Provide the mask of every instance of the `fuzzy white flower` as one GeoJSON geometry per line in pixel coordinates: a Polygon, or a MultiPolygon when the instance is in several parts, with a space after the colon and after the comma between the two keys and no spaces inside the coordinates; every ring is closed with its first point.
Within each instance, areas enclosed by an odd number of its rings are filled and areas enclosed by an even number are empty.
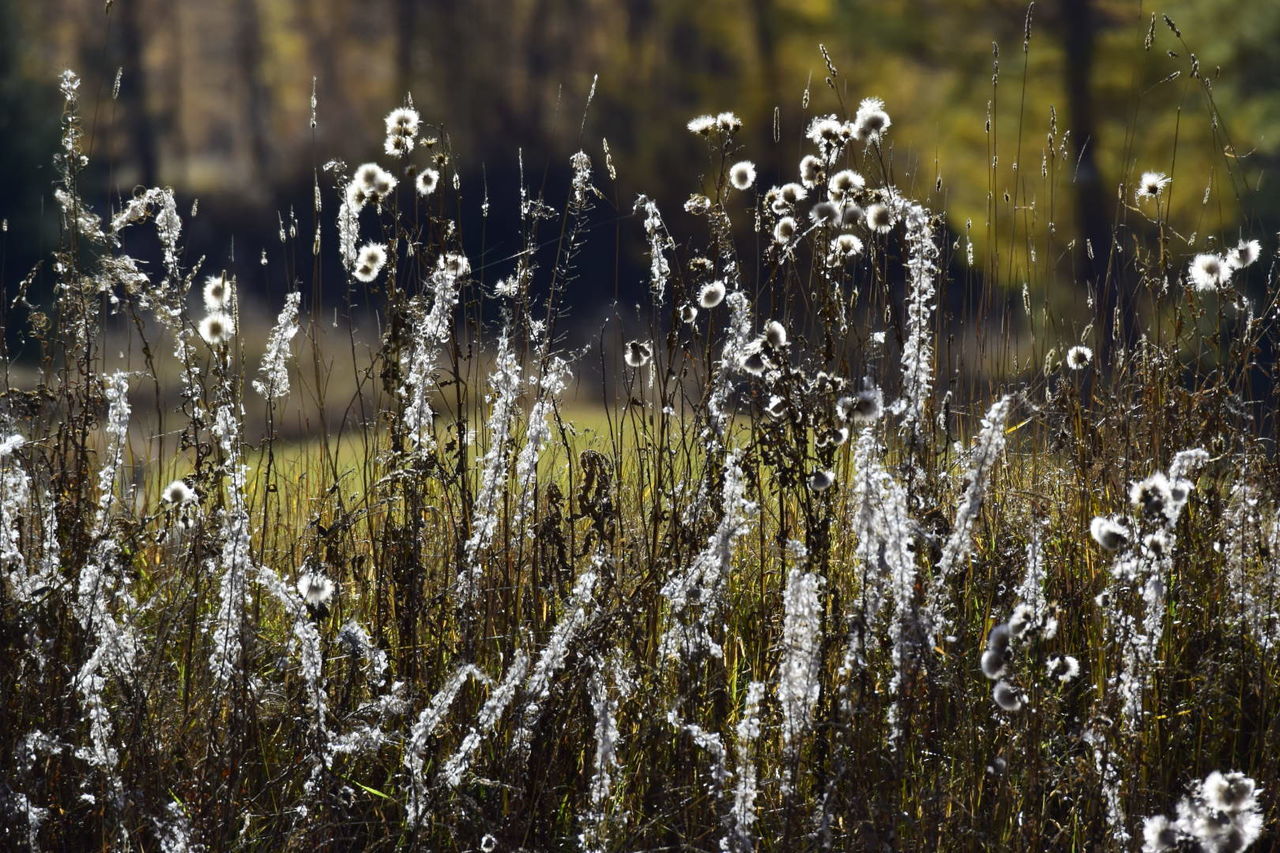
{"type": "Polygon", "coordinates": [[[861,253],[863,249],[863,243],[857,236],[850,234],[841,234],[832,241],[831,246],[832,253],[840,258],[847,259],[855,256],[861,253]]]}
{"type": "Polygon", "coordinates": [[[797,224],[795,219],[789,216],[785,216],[778,220],[773,230],[774,240],[780,244],[786,244],[795,236],[797,229],[797,224]]]}
{"type": "Polygon", "coordinates": [[[809,487],[815,491],[820,492],[824,491],[831,487],[835,480],[833,472],[826,470],[817,470],[809,477],[809,487]]]}
{"type": "Polygon", "coordinates": [[[878,98],[866,98],[861,101],[854,120],[854,131],[857,138],[865,142],[876,140],[891,126],[891,120],[884,108],[884,102],[878,98]]]}
{"type": "Polygon", "coordinates": [[[379,243],[369,243],[361,247],[356,265],[353,274],[359,280],[367,283],[375,280],[385,264],[387,259],[386,245],[379,243]]]}
{"type": "Polygon", "coordinates": [[[1203,292],[1216,290],[1226,285],[1230,280],[1233,269],[1221,255],[1210,253],[1202,253],[1195,256],[1189,267],[1189,275],[1193,285],[1197,291],[1203,292]]]}
{"type": "Polygon", "coordinates": [[[775,349],[779,349],[787,345],[788,339],[786,328],[779,322],[775,320],[770,320],[765,326],[764,332],[765,338],[771,347],[775,349]]]}
{"type": "Polygon", "coordinates": [[[1091,362],[1093,358],[1093,353],[1091,349],[1082,345],[1077,345],[1070,348],[1066,357],[1066,363],[1069,368],[1073,370],[1078,371],[1085,369],[1091,362]]]}
{"type": "Polygon", "coordinates": [[[1016,712],[1023,707],[1024,701],[1021,693],[1006,681],[1001,680],[997,682],[993,690],[993,699],[1000,708],[1008,712],[1016,712]]]}
{"type": "Polygon", "coordinates": [[[234,335],[235,329],[234,321],[230,315],[220,311],[210,313],[201,320],[199,327],[199,333],[204,340],[212,346],[220,346],[228,343],[234,335]]]}
{"type": "Polygon", "coordinates": [[[731,134],[740,130],[743,124],[741,120],[734,112],[720,112],[716,117],[715,122],[717,129],[726,134],[731,134]]]}
{"type": "Polygon", "coordinates": [[[730,182],[735,189],[742,191],[749,189],[754,183],[756,179],[756,170],[753,162],[744,160],[736,163],[728,169],[730,182]]]}
{"type": "Polygon", "coordinates": [[[883,395],[879,388],[860,391],[853,395],[840,398],[837,402],[837,412],[842,419],[850,420],[856,425],[865,425],[878,420],[883,411],[883,395]]]}
{"type": "Polygon", "coordinates": [[[875,203],[868,206],[865,212],[865,219],[867,227],[874,232],[883,234],[889,232],[893,226],[893,218],[890,210],[885,204],[875,203]]]}
{"type": "Polygon", "coordinates": [[[175,480],[165,487],[162,493],[164,499],[167,503],[178,505],[193,502],[196,498],[196,493],[187,483],[182,480],[175,480]]]}
{"type": "Polygon", "coordinates": [[[699,303],[703,309],[712,309],[719,305],[725,297],[726,291],[725,284],[721,281],[717,280],[706,284],[701,290],[699,296],[699,303]]]}
{"type": "Polygon", "coordinates": [[[1230,250],[1226,253],[1225,260],[1228,266],[1233,270],[1248,267],[1256,261],[1260,255],[1261,249],[1260,242],[1255,239],[1246,241],[1241,239],[1236,248],[1230,250]]]}
{"type": "Polygon", "coordinates": [[[1090,524],[1090,533],[1099,546],[1108,551],[1116,551],[1129,540],[1130,534],[1128,528],[1121,523],[1111,518],[1103,517],[1095,517],[1090,524]]]}
{"type": "Polygon", "coordinates": [[[1077,677],[1080,669],[1078,660],[1074,656],[1067,655],[1065,656],[1054,656],[1049,659],[1047,665],[1048,675],[1062,683],[1066,683],[1077,677]]]}
{"type": "Polygon", "coordinates": [[[830,227],[840,224],[842,214],[841,207],[830,201],[824,201],[816,204],[810,209],[810,219],[815,225],[830,227]]]}
{"type": "Polygon", "coordinates": [[[307,605],[314,607],[325,605],[332,597],[335,589],[333,581],[323,574],[316,572],[310,572],[301,575],[297,583],[297,590],[307,605]]]}
{"type": "Polygon", "coordinates": [[[415,181],[416,190],[420,196],[427,196],[434,192],[438,185],[440,175],[437,170],[429,168],[424,168],[418,174],[415,181]]]}
{"type": "Polygon", "coordinates": [[[823,162],[813,155],[804,155],[799,164],[799,170],[800,180],[805,188],[814,189],[823,178],[823,162]]]}
{"type": "Polygon", "coordinates": [[[1135,193],[1136,199],[1140,202],[1146,199],[1156,198],[1162,194],[1164,188],[1171,180],[1166,174],[1158,172],[1146,172],[1141,175],[1135,193]]]}
{"type": "Polygon", "coordinates": [[[691,132],[700,135],[709,135],[716,127],[716,117],[709,115],[702,115],[689,120],[687,124],[687,129],[691,132]]]}
{"type": "Polygon", "coordinates": [[[643,367],[648,364],[651,359],[651,352],[650,345],[646,342],[642,342],[634,340],[627,343],[624,357],[627,365],[633,368],[638,368],[643,367]]]}
{"type": "Polygon", "coordinates": [[[832,200],[843,200],[847,195],[857,192],[865,187],[865,180],[862,175],[852,169],[845,169],[833,174],[828,184],[829,195],[832,200]]]}
{"type": "Polygon", "coordinates": [[[232,294],[231,283],[222,275],[211,275],[206,280],[203,290],[203,300],[207,311],[211,312],[224,311],[229,307],[232,294]]]}

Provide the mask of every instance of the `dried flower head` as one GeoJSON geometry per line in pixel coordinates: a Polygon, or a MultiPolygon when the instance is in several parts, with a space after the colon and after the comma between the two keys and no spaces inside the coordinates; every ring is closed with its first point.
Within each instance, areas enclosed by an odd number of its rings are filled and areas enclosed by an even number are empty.
{"type": "Polygon", "coordinates": [[[822,182],[824,175],[824,169],[822,161],[813,155],[805,155],[801,160],[799,166],[800,180],[804,187],[812,189],[822,182]]]}
{"type": "Polygon", "coordinates": [[[307,605],[314,608],[327,604],[332,597],[335,589],[334,583],[326,575],[316,572],[309,572],[301,575],[297,583],[297,590],[307,605]]]}
{"type": "Polygon", "coordinates": [[[627,366],[634,368],[641,368],[648,364],[651,359],[652,355],[649,343],[632,340],[626,344],[625,359],[627,366]]]}
{"type": "Polygon", "coordinates": [[[776,223],[773,231],[773,235],[776,242],[782,244],[786,244],[795,236],[797,229],[797,224],[795,218],[788,216],[784,216],[776,223]]]}
{"type": "Polygon", "coordinates": [[[785,327],[779,322],[775,320],[771,320],[764,326],[764,336],[769,345],[775,349],[779,349],[786,346],[788,342],[788,336],[785,327]]]}
{"type": "Polygon", "coordinates": [[[1090,534],[1100,547],[1107,551],[1114,552],[1124,545],[1129,540],[1130,534],[1128,528],[1114,519],[1100,516],[1093,519],[1090,525],[1090,534]]]}
{"type": "MultiPolygon", "coordinates": [[[[680,317],[681,321],[687,324],[693,324],[696,320],[698,313],[698,308],[690,303],[686,303],[680,306],[680,317]]],[[[722,293],[721,298],[724,298],[722,293]]]]}
{"type": "Polygon", "coordinates": [[[1066,683],[1077,677],[1080,669],[1078,660],[1071,655],[1061,656],[1056,655],[1049,658],[1047,665],[1048,677],[1055,678],[1062,683],[1066,683]]]}
{"type": "Polygon", "coordinates": [[[1246,241],[1242,240],[1238,243],[1237,247],[1228,251],[1225,258],[1227,265],[1234,270],[1248,267],[1256,261],[1260,255],[1261,249],[1260,242],[1255,239],[1246,241]]]}
{"type": "Polygon", "coordinates": [[[1092,361],[1093,357],[1093,353],[1091,349],[1082,345],[1076,345],[1069,349],[1066,356],[1066,364],[1072,370],[1077,371],[1084,370],[1092,361]]]}
{"type": "Polygon", "coordinates": [[[729,168],[729,179],[732,186],[739,191],[745,191],[753,185],[756,179],[756,170],[753,162],[744,160],[736,163],[729,168]]]}
{"type": "Polygon", "coordinates": [[[213,312],[226,310],[230,305],[232,294],[231,284],[224,275],[219,274],[207,277],[203,290],[203,300],[207,311],[213,312]]]}
{"type": "Polygon", "coordinates": [[[837,412],[842,419],[851,420],[854,424],[859,426],[871,423],[879,419],[883,411],[883,396],[879,388],[860,391],[853,395],[840,398],[837,402],[837,412]]]}
{"type": "Polygon", "coordinates": [[[831,244],[831,250],[834,255],[843,259],[849,259],[861,253],[863,249],[862,241],[856,236],[851,234],[841,234],[834,239],[831,244]]]}
{"type": "Polygon", "coordinates": [[[815,225],[830,227],[840,224],[842,211],[840,207],[831,201],[825,201],[815,204],[810,211],[810,218],[815,225]]]}
{"type": "Polygon", "coordinates": [[[987,679],[996,680],[1005,675],[1009,656],[1007,649],[1001,650],[987,648],[983,653],[981,659],[981,670],[987,679]]]}
{"type": "Polygon", "coordinates": [[[806,189],[800,184],[792,182],[784,184],[778,188],[780,201],[788,205],[793,205],[805,199],[808,194],[806,189]]]}
{"type": "Polygon", "coordinates": [[[1141,175],[1135,193],[1139,203],[1145,199],[1152,199],[1160,196],[1164,188],[1171,180],[1166,174],[1158,172],[1146,172],[1141,175]]]}
{"type": "Polygon", "coordinates": [[[1232,269],[1221,255],[1210,253],[1203,253],[1195,256],[1189,267],[1189,275],[1192,283],[1197,291],[1203,292],[1216,290],[1226,285],[1230,280],[1232,273],[1232,269]]]}
{"type": "Polygon", "coordinates": [[[832,486],[835,480],[834,473],[828,470],[817,470],[809,477],[809,487],[815,491],[820,492],[825,491],[832,486]]]}
{"type": "Polygon", "coordinates": [[[716,129],[716,117],[709,115],[700,115],[690,120],[687,124],[687,129],[691,132],[699,135],[706,136],[716,129]]]}
{"type": "Polygon", "coordinates": [[[1152,518],[1163,515],[1174,500],[1170,481],[1163,472],[1157,472],[1142,480],[1131,483],[1129,491],[1130,502],[1147,516],[1152,518]]]}
{"type": "Polygon", "coordinates": [[[997,682],[993,690],[993,699],[1000,708],[1008,712],[1015,712],[1023,708],[1024,702],[1021,692],[1007,682],[1002,680],[997,682]]]}
{"type": "Polygon", "coordinates": [[[736,132],[742,128],[743,124],[741,120],[735,113],[726,111],[718,114],[715,120],[716,128],[726,135],[730,135],[736,132]]]}
{"type": "Polygon", "coordinates": [[[699,303],[702,308],[707,309],[712,309],[719,305],[725,297],[726,293],[726,288],[723,281],[717,280],[704,285],[699,294],[699,303]]]}
{"type": "Polygon", "coordinates": [[[879,203],[873,203],[867,207],[865,215],[867,227],[874,232],[883,234],[889,232],[893,226],[893,220],[891,212],[886,205],[879,203]]]}
{"type": "Polygon", "coordinates": [[[427,196],[434,192],[438,185],[440,174],[437,170],[430,168],[424,168],[418,174],[415,181],[416,190],[420,196],[427,196]]]}
{"type": "Polygon", "coordinates": [[[184,480],[175,480],[165,487],[162,493],[164,501],[170,504],[179,505],[191,502],[196,499],[196,493],[184,480]]]}
{"type": "Polygon", "coordinates": [[[213,347],[228,344],[234,335],[235,328],[233,319],[230,315],[220,311],[210,313],[203,318],[199,326],[199,333],[204,340],[213,347]]]}
{"type": "Polygon", "coordinates": [[[385,245],[380,243],[368,243],[360,248],[353,274],[359,280],[366,283],[374,281],[387,261],[387,254],[385,245]]]}
{"type": "Polygon", "coordinates": [[[891,125],[890,117],[884,108],[884,102],[878,98],[865,98],[861,102],[855,116],[854,123],[854,133],[859,140],[866,142],[878,140],[884,132],[888,130],[891,125]]]}
{"type": "Polygon", "coordinates": [[[844,200],[847,196],[862,190],[865,186],[865,180],[862,175],[852,169],[845,169],[835,173],[828,182],[829,197],[834,200],[844,200]]]}

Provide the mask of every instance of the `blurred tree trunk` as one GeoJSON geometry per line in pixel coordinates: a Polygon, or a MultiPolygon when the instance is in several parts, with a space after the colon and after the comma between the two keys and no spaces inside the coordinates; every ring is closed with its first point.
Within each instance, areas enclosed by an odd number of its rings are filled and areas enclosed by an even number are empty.
{"type": "Polygon", "coordinates": [[[138,182],[149,187],[158,185],[158,141],[155,123],[149,108],[149,84],[145,61],[144,37],[138,0],[118,4],[122,56],[125,63],[120,87],[119,97],[125,108],[130,146],[139,171],[138,182]]]}
{"type": "Polygon", "coordinates": [[[1113,263],[1113,231],[1109,194],[1104,187],[1095,154],[1098,149],[1097,117],[1092,88],[1093,68],[1098,29],[1094,0],[1060,0],[1069,124],[1076,159],[1074,184],[1079,256],[1084,280],[1094,288],[1095,327],[1100,340],[1100,363],[1105,370],[1110,368],[1116,342],[1128,350],[1136,340],[1132,298],[1122,263],[1113,263]]]}
{"type": "Polygon", "coordinates": [[[256,0],[238,0],[237,9],[238,26],[237,43],[240,70],[245,88],[245,115],[252,162],[247,174],[252,186],[264,186],[261,177],[274,174],[268,120],[269,95],[263,77],[263,46],[260,16],[256,0]]]}

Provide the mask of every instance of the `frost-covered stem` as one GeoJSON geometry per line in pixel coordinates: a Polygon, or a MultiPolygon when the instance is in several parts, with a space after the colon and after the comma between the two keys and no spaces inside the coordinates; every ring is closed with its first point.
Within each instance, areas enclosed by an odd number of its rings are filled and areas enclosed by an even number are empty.
{"type": "Polygon", "coordinates": [[[459,295],[459,278],[446,267],[440,267],[432,275],[430,280],[431,308],[422,312],[414,328],[412,349],[400,394],[404,402],[403,416],[409,441],[419,450],[429,450],[435,447],[434,431],[434,413],[431,407],[430,400],[437,360],[453,329],[453,314],[459,295]]]}
{"type": "Polygon", "coordinates": [[[933,223],[930,211],[890,189],[886,203],[895,219],[903,221],[906,230],[908,287],[906,310],[907,337],[901,355],[903,374],[902,430],[919,438],[926,422],[925,413],[933,382],[933,357],[931,319],[934,310],[935,282],[939,273],[939,250],[933,234],[933,223]]]}
{"type": "Polygon", "coordinates": [[[989,487],[994,468],[1005,447],[1005,425],[1012,408],[1012,397],[1006,396],[992,405],[982,422],[982,426],[971,451],[971,459],[966,477],[967,485],[958,505],[950,535],[945,543],[935,572],[926,607],[929,634],[927,638],[929,645],[935,644],[938,633],[945,631],[947,626],[946,601],[947,585],[951,575],[972,551],[973,532],[989,487]]]}
{"type": "Polygon", "coordinates": [[[517,652],[501,681],[496,685],[481,708],[476,721],[456,751],[445,763],[441,773],[442,781],[447,787],[456,788],[461,784],[470,764],[474,753],[484,738],[493,732],[499,719],[514,698],[519,687],[527,672],[529,660],[527,654],[522,650],[517,652]]]}
{"type": "Polygon", "coordinates": [[[526,704],[520,712],[520,724],[513,738],[511,750],[521,756],[527,755],[533,727],[540,717],[543,703],[550,695],[551,681],[563,666],[573,641],[600,608],[594,597],[596,585],[606,557],[598,550],[589,568],[579,576],[570,595],[565,603],[562,616],[552,632],[523,688],[526,704]]]}
{"type": "Polygon", "coordinates": [[[729,829],[720,842],[720,849],[732,853],[749,853],[754,847],[752,829],[756,819],[756,801],[758,793],[758,769],[753,755],[760,733],[759,706],[764,694],[765,686],[763,682],[753,681],[748,685],[741,716],[735,730],[736,742],[735,782],[729,829]]]}
{"type": "Polygon", "coordinates": [[[474,505],[470,536],[464,546],[464,568],[457,578],[456,591],[459,607],[468,607],[476,596],[483,570],[480,554],[493,540],[499,523],[499,509],[501,497],[505,488],[513,418],[520,387],[521,368],[512,349],[509,336],[505,332],[500,338],[494,369],[489,378],[491,390],[488,399],[491,407],[489,415],[490,446],[480,461],[481,478],[474,505]]]}
{"type": "Polygon", "coordinates": [[[606,667],[597,657],[588,687],[589,695],[594,713],[596,748],[594,756],[594,770],[589,787],[588,810],[582,817],[583,830],[579,836],[580,848],[587,853],[602,853],[611,848],[608,841],[608,818],[607,803],[612,789],[614,773],[620,765],[617,756],[618,733],[617,714],[620,703],[632,688],[632,682],[624,670],[619,656],[615,655],[606,667]],[[607,683],[606,674],[611,675],[615,690],[611,693],[607,683]]]}
{"type": "Polygon", "coordinates": [[[425,709],[421,712],[411,730],[405,749],[403,763],[408,773],[406,804],[406,821],[411,828],[416,827],[423,815],[426,807],[426,793],[428,785],[425,773],[426,753],[430,738],[444,717],[450,706],[469,678],[474,678],[482,682],[489,681],[475,665],[465,664],[456,668],[425,709]]]}
{"type": "Polygon", "coordinates": [[[659,306],[664,302],[666,289],[671,270],[665,253],[674,251],[675,245],[668,232],[655,201],[642,194],[637,197],[634,207],[635,212],[643,210],[645,215],[644,224],[650,260],[650,289],[654,306],[659,306]]]}
{"type": "Polygon", "coordinates": [[[534,514],[535,486],[538,461],[552,434],[549,419],[571,376],[568,363],[558,357],[551,357],[543,370],[538,386],[538,398],[531,411],[523,445],[516,460],[515,477],[518,500],[512,525],[515,531],[526,531],[527,536],[534,536],[532,527],[525,529],[524,521],[534,514]]]}
{"type": "Polygon", "coordinates": [[[241,459],[240,438],[240,419],[231,402],[223,402],[216,410],[212,431],[222,451],[227,478],[226,496],[227,504],[221,515],[221,549],[217,560],[211,560],[209,566],[210,575],[221,571],[219,583],[219,604],[212,634],[210,665],[216,688],[220,691],[229,690],[240,669],[247,576],[252,564],[249,515],[245,497],[246,469],[241,459]]]}
{"type": "Polygon", "coordinates": [[[723,586],[731,566],[735,540],[748,530],[748,523],[755,510],[755,504],[746,498],[747,482],[738,461],[738,451],[732,451],[725,461],[721,521],[702,549],[684,572],[669,579],[660,592],[670,603],[669,625],[663,635],[660,648],[662,654],[691,662],[703,653],[719,657],[724,653],[710,633],[723,602],[723,586]]]}
{"type": "MultiPolygon", "coordinates": [[[[822,618],[821,594],[823,579],[816,574],[794,567],[789,572],[783,596],[784,606],[782,653],[778,676],[777,694],[783,717],[782,733],[784,751],[793,759],[798,748],[796,741],[810,726],[813,709],[818,701],[822,618]]],[[[783,787],[790,788],[789,771],[783,787]]]]}
{"type": "Polygon", "coordinates": [[[297,321],[301,295],[298,291],[287,295],[285,304],[278,316],[276,324],[271,332],[259,371],[261,378],[252,382],[254,390],[268,400],[280,399],[288,394],[290,386],[286,361],[289,355],[289,343],[298,331],[297,321]]]}

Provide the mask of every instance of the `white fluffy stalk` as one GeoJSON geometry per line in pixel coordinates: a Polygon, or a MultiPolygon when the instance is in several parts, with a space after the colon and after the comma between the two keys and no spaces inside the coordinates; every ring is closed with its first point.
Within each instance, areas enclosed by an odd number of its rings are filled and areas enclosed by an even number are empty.
{"type": "Polygon", "coordinates": [[[650,289],[655,307],[664,303],[666,288],[671,272],[666,253],[674,251],[675,247],[674,242],[670,236],[655,201],[642,193],[637,199],[633,209],[637,212],[643,210],[645,215],[644,226],[650,259],[650,289]]]}
{"type": "Polygon", "coordinates": [[[781,661],[779,668],[777,692],[783,719],[782,731],[784,751],[793,756],[797,746],[796,741],[811,725],[813,711],[819,696],[819,681],[822,616],[821,593],[824,580],[817,574],[793,567],[789,572],[784,592],[784,612],[781,661]]]}
{"type": "Polygon", "coordinates": [[[539,396],[531,411],[523,445],[517,458],[515,472],[515,480],[519,498],[516,507],[512,528],[517,531],[525,531],[528,536],[534,536],[533,528],[525,529],[524,521],[534,513],[535,495],[534,486],[536,479],[538,461],[552,434],[549,419],[571,376],[568,363],[558,357],[551,357],[538,382],[539,396]]]}
{"type": "Polygon", "coordinates": [[[930,212],[922,206],[903,197],[895,191],[890,191],[886,202],[895,219],[904,222],[907,251],[908,293],[906,308],[907,338],[903,346],[901,361],[903,372],[903,398],[898,405],[901,409],[903,430],[919,436],[926,422],[925,409],[932,390],[933,378],[933,358],[931,321],[934,308],[935,281],[939,273],[939,250],[933,235],[933,222],[930,212]]]}
{"type": "Polygon", "coordinates": [[[620,704],[634,686],[624,669],[619,655],[614,654],[607,667],[598,658],[589,682],[588,689],[594,713],[596,748],[594,758],[594,770],[589,787],[588,811],[582,816],[583,831],[579,834],[579,843],[584,853],[601,853],[612,848],[608,841],[609,819],[607,803],[612,789],[614,774],[620,766],[617,755],[619,736],[617,715],[620,704]],[[612,675],[614,690],[610,692],[605,675],[612,675]]]}
{"type": "Polygon", "coordinates": [[[521,683],[526,676],[529,660],[528,655],[522,650],[517,652],[501,681],[495,686],[481,708],[476,721],[456,751],[445,763],[440,774],[446,787],[455,788],[461,784],[470,766],[473,754],[485,738],[493,732],[497,723],[514,698],[521,683]]]}
{"type": "Polygon", "coordinates": [[[720,842],[720,850],[735,853],[747,853],[754,848],[752,829],[756,820],[756,801],[758,794],[758,769],[753,755],[761,730],[759,715],[759,706],[764,694],[765,684],[754,680],[748,685],[741,716],[736,727],[736,744],[735,783],[728,831],[720,842]]]}
{"type": "Polygon", "coordinates": [[[752,339],[752,314],[750,302],[744,293],[735,289],[726,296],[724,302],[728,306],[730,315],[725,342],[717,364],[711,392],[708,398],[708,410],[711,417],[709,425],[715,436],[723,436],[728,424],[730,414],[728,402],[734,379],[741,373],[742,362],[750,353],[748,346],[752,339]]]}
{"type": "Polygon", "coordinates": [[[130,414],[127,375],[115,372],[106,378],[105,394],[108,402],[108,414],[105,426],[106,448],[98,479],[99,498],[93,526],[94,545],[80,575],[73,611],[89,639],[92,652],[75,677],[74,683],[89,723],[89,745],[76,750],[76,756],[102,771],[117,805],[123,804],[123,783],[117,772],[118,752],[111,743],[114,733],[105,693],[109,672],[123,679],[131,679],[139,644],[127,616],[136,609],[125,574],[119,571],[117,545],[112,534],[111,520],[116,502],[115,487],[122,479],[122,468],[130,414]],[[119,605],[119,621],[109,606],[113,601],[119,605]]]}
{"type": "Polygon", "coordinates": [[[951,533],[943,547],[930,590],[926,610],[929,631],[928,642],[933,645],[939,632],[945,631],[947,626],[946,602],[947,584],[952,573],[969,555],[972,549],[973,531],[989,486],[994,468],[1005,447],[1005,425],[1012,408],[1012,397],[1006,396],[992,405],[982,423],[982,427],[972,447],[966,488],[957,507],[951,533]]]}
{"type": "Polygon", "coordinates": [[[593,595],[606,556],[598,551],[589,568],[579,576],[570,595],[565,603],[562,615],[552,632],[523,688],[523,694],[527,702],[520,715],[520,724],[512,741],[512,750],[521,755],[527,755],[533,727],[540,717],[543,702],[550,696],[551,681],[563,666],[573,641],[600,608],[593,595]]]}
{"type": "Polygon", "coordinates": [[[746,498],[747,482],[738,461],[738,451],[732,451],[725,460],[721,521],[703,549],[684,572],[668,580],[660,592],[670,603],[669,625],[663,635],[660,647],[661,654],[682,659],[691,662],[703,653],[721,658],[723,651],[711,634],[723,599],[723,585],[731,567],[735,540],[748,530],[748,521],[755,511],[755,504],[746,498]]]}
{"type": "Polygon", "coordinates": [[[221,548],[218,558],[209,562],[210,574],[221,572],[219,583],[219,604],[212,634],[210,665],[216,688],[220,691],[228,691],[240,670],[243,624],[247,593],[247,575],[252,566],[249,514],[245,498],[246,470],[241,458],[240,437],[240,422],[230,402],[221,404],[216,411],[212,432],[220,445],[227,474],[227,505],[221,514],[221,548]]]}
{"type": "Polygon", "coordinates": [[[254,390],[268,400],[278,399],[288,395],[290,385],[286,361],[289,355],[289,343],[298,331],[297,321],[301,294],[297,291],[287,295],[285,304],[270,335],[259,371],[261,378],[252,382],[254,390]]]}
{"type": "Polygon", "coordinates": [[[433,297],[430,309],[423,311],[414,328],[414,343],[409,355],[405,381],[399,392],[405,401],[404,418],[409,440],[420,450],[429,450],[435,447],[434,430],[434,413],[430,404],[430,396],[434,380],[434,373],[441,348],[449,339],[453,326],[453,314],[459,295],[459,278],[444,267],[440,267],[431,275],[430,288],[433,297]]]}
{"type": "Polygon", "coordinates": [[[410,827],[416,827],[427,807],[426,796],[428,785],[425,772],[426,752],[433,734],[456,697],[470,677],[487,683],[483,673],[472,664],[463,664],[455,670],[421,713],[411,730],[409,739],[405,746],[404,765],[408,772],[408,782],[406,794],[406,820],[410,827]]]}
{"type": "Polygon", "coordinates": [[[26,441],[20,434],[13,434],[0,439],[0,568],[5,572],[18,603],[29,604],[35,596],[28,575],[26,561],[21,549],[21,531],[20,522],[26,513],[30,495],[30,479],[21,466],[17,454],[26,441]]]}
{"type": "Polygon", "coordinates": [[[483,572],[480,554],[494,539],[499,523],[499,507],[505,486],[513,420],[520,388],[521,368],[511,346],[509,338],[504,332],[500,339],[494,368],[489,378],[491,390],[488,399],[490,406],[489,419],[490,445],[480,462],[481,478],[474,505],[470,536],[464,546],[464,568],[457,579],[455,590],[460,606],[468,606],[476,597],[483,572]]]}

